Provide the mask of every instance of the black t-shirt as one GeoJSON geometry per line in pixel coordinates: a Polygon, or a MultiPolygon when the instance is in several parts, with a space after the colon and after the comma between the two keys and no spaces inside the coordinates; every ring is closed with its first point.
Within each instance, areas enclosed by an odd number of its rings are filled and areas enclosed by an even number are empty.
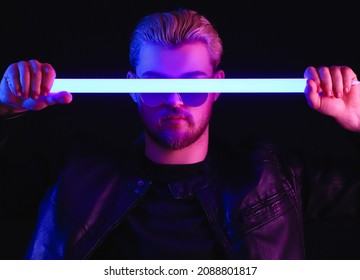
{"type": "Polygon", "coordinates": [[[224,253],[211,228],[205,213],[202,207],[194,194],[193,184],[188,184],[187,180],[202,174],[205,162],[185,165],[170,165],[156,164],[144,157],[141,163],[142,170],[151,178],[153,182],[143,198],[127,216],[108,236],[90,258],[95,259],[211,259],[224,259],[224,253]]]}

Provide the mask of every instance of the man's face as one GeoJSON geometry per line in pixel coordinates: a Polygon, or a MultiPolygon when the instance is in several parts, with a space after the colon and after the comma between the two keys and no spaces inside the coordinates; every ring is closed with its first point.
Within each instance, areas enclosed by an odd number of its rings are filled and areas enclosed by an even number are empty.
{"type": "MultiPolygon", "coordinates": [[[[137,96],[140,116],[143,123],[146,134],[156,143],[162,147],[167,149],[174,150],[182,149],[189,146],[197,140],[205,133],[207,133],[213,103],[220,94],[211,93],[202,105],[195,107],[190,106],[183,102],[180,96],[176,93],[171,93],[160,106],[151,106],[144,104],[138,93],[137,96]]],[[[157,45],[147,45],[142,47],[139,58],[139,62],[136,71],[136,75],[141,78],[223,78],[223,72],[213,73],[213,68],[210,61],[206,47],[203,43],[197,42],[195,43],[188,43],[176,48],[168,48],[157,45]]]]}

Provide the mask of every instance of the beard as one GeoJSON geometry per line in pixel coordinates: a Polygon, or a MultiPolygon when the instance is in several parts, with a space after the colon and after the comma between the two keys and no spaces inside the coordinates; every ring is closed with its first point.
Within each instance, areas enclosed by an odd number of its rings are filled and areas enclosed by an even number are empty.
{"type": "Polygon", "coordinates": [[[180,150],[185,148],[189,146],[195,142],[203,135],[207,128],[209,124],[211,113],[211,109],[207,115],[202,118],[200,122],[196,125],[192,116],[178,108],[172,108],[168,111],[167,111],[163,118],[160,118],[157,124],[153,125],[149,124],[146,120],[144,116],[140,113],[141,120],[143,124],[144,129],[148,136],[157,144],[162,147],[166,149],[173,150],[180,150]],[[183,116],[184,120],[187,124],[187,128],[186,128],[175,123],[167,123],[166,118],[172,115],[179,115],[183,116]]]}

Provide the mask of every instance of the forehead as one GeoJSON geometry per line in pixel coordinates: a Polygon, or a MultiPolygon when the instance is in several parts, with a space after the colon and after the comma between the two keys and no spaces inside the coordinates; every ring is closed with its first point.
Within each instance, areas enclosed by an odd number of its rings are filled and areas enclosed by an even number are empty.
{"type": "Polygon", "coordinates": [[[209,76],[212,74],[213,70],[208,51],[204,43],[200,42],[195,42],[193,43],[188,43],[175,47],[171,48],[155,44],[147,44],[142,47],[139,56],[138,65],[136,71],[139,76],[143,76],[150,72],[159,74],[164,77],[180,77],[187,73],[191,73],[196,72],[200,73],[202,72],[209,76]]]}

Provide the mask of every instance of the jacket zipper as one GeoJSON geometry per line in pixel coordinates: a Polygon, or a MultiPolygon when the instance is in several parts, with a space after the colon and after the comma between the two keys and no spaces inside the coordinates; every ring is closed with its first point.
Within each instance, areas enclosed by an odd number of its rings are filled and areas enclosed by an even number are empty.
{"type": "MultiPolygon", "coordinates": [[[[228,258],[228,259],[232,259],[232,255],[233,255],[231,248],[231,247],[228,241],[224,236],[222,232],[221,226],[215,221],[217,220],[212,213],[212,208],[207,206],[208,205],[205,198],[204,200],[198,192],[197,197],[200,202],[208,219],[210,225],[218,239],[226,254],[228,258]]],[[[210,185],[207,185],[203,188],[205,189],[210,185]]]]}

